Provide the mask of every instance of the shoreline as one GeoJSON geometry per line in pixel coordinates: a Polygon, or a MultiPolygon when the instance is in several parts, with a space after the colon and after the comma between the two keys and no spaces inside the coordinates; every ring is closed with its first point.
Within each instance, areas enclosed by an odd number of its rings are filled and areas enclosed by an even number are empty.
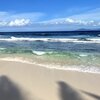
{"type": "Polygon", "coordinates": [[[80,68],[81,66],[78,68],[79,67],[72,65],[74,66],[71,65],[70,67],[69,65],[66,67],[61,66],[63,67],[59,66],[61,65],[56,65],[56,68],[55,65],[51,64],[47,65],[49,64],[45,64],[34,62],[33,62],[26,60],[18,58],[14,57],[16,58],[11,57],[8,57],[4,58],[0,58],[0,61],[10,62],[14,62],[19,63],[28,64],[41,67],[46,68],[52,70],[58,70],[67,71],[78,72],[83,73],[96,74],[100,74],[100,72],[97,72],[93,71],[95,72],[87,70],[83,70],[80,68]],[[51,66],[52,66],[52,67],[51,68],[51,66]],[[68,68],[68,66],[69,66],[69,67],[68,68]],[[72,69],[72,67],[73,67],[73,68],[72,69]],[[77,67],[77,68],[76,69],[76,67],[77,67]]]}

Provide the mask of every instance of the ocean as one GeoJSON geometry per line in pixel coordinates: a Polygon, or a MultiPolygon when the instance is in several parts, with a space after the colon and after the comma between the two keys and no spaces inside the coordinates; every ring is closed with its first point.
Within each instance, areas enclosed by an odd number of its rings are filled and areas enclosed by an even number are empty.
{"type": "Polygon", "coordinates": [[[31,63],[36,64],[41,66],[46,67],[53,69],[68,70],[83,72],[96,73],[100,73],[100,31],[58,31],[48,32],[0,32],[0,59],[3,60],[13,60],[31,63]]]}

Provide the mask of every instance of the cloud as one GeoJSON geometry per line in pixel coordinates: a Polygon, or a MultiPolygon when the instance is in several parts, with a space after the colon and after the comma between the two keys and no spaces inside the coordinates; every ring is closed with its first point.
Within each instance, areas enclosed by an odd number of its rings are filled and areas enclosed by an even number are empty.
{"type": "Polygon", "coordinates": [[[42,20],[45,18],[45,14],[44,13],[36,12],[24,13],[20,13],[4,12],[0,12],[0,27],[3,27],[1,28],[0,29],[0,30],[5,28],[10,30],[12,27],[13,31],[14,29],[18,30],[16,29],[26,30],[24,29],[31,30],[40,30],[38,29],[43,30],[44,28],[44,30],[48,29],[46,30],[68,30],[77,29],[81,27],[82,28],[99,28],[100,26],[100,8],[96,8],[98,9],[92,9],[94,10],[87,11],[84,13],[79,14],[65,17],[63,18],[57,18],[45,20],[42,20]],[[19,28],[20,27],[22,28],[19,28]]]}
{"type": "Polygon", "coordinates": [[[37,12],[33,13],[34,12],[26,13],[14,13],[4,12],[0,12],[0,27],[7,27],[20,26],[24,26],[33,24],[39,21],[44,15],[45,14],[37,12]]]}
{"type": "Polygon", "coordinates": [[[70,18],[69,18],[58,18],[60,19],[56,19],[45,21],[41,22],[46,25],[51,25],[49,24],[54,25],[59,25],[61,24],[70,25],[68,24],[72,25],[70,24],[77,25],[91,25],[95,24],[95,21],[91,20],[91,21],[80,20],[76,19],[78,20],[70,18]]]}
{"type": "Polygon", "coordinates": [[[100,26],[100,8],[96,9],[94,9],[81,14],[79,14],[71,16],[64,18],[59,18],[46,21],[40,22],[43,23],[45,25],[63,25],[61,24],[68,25],[76,25],[91,26],[100,26]]]}
{"type": "Polygon", "coordinates": [[[8,25],[9,26],[25,26],[30,24],[30,22],[31,24],[30,19],[16,19],[14,20],[9,22],[8,25]]]}

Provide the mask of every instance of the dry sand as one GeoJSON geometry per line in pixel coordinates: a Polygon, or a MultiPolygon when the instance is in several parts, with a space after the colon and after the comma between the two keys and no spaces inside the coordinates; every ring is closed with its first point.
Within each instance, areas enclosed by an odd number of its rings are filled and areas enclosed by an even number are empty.
{"type": "Polygon", "coordinates": [[[30,64],[28,64],[17,62],[11,61],[13,62],[7,61],[0,61],[0,100],[100,100],[100,74],[81,73],[81,72],[68,71],[53,69],[43,68],[43,67],[30,64]]]}

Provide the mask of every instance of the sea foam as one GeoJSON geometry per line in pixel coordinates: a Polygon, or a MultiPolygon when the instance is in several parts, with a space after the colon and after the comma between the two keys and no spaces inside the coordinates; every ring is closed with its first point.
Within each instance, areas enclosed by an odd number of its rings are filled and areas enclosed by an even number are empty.
{"type": "Polygon", "coordinates": [[[51,42],[68,42],[81,43],[100,43],[100,38],[87,38],[86,40],[75,38],[28,38],[22,37],[18,38],[18,37],[11,36],[11,38],[0,38],[0,41],[11,41],[9,42],[18,41],[38,41],[51,42]]]}
{"type": "Polygon", "coordinates": [[[73,65],[69,66],[66,65],[64,66],[59,65],[55,64],[57,65],[53,64],[47,64],[41,63],[33,62],[26,60],[21,57],[20,58],[16,57],[14,58],[10,57],[6,57],[4,58],[0,58],[1,61],[11,61],[18,62],[22,63],[29,64],[42,67],[47,68],[53,70],[51,69],[55,70],[53,69],[60,70],[73,71],[79,72],[90,73],[100,74],[100,68],[93,66],[86,66],[82,65],[78,66],[73,65]]]}

